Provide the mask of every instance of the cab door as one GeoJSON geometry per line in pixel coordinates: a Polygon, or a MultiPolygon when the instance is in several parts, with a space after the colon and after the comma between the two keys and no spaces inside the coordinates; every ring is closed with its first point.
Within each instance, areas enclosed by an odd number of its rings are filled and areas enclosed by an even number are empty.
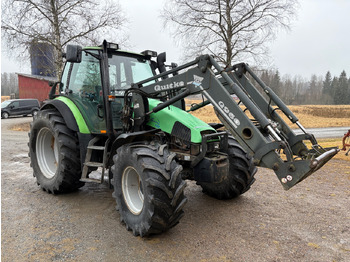
{"type": "Polygon", "coordinates": [[[73,63],[67,62],[62,77],[62,87],[65,93],[75,104],[79,109],[92,133],[100,133],[106,130],[106,126],[104,112],[103,108],[104,108],[102,93],[101,73],[100,60],[93,56],[92,54],[98,55],[99,50],[89,50],[89,52],[83,52],[81,63],[73,63]]]}

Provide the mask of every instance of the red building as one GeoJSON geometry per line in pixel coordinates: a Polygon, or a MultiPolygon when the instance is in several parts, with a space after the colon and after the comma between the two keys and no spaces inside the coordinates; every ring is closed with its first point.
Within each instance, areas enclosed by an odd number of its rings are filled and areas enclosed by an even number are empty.
{"type": "Polygon", "coordinates": [[[49,93],[51,89],[49,85],[49,81],[53,81],[53,82],[57,81],[57,79],[53,77],[42,76],[36,75],[32,75],[22,74],[18,73],[19,98],[21,99],[26,98],[31,98],[38,99],[42,105],[43,101],[48,99],[49,93]]]}

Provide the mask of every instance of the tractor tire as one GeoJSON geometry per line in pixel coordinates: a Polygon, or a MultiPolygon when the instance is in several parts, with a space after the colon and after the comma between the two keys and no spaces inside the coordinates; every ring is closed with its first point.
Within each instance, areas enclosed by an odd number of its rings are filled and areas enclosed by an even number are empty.
{"type": "Polygon", "coordinates": [[[52,109],[44,110],[38,112],[31,125],[31,130],[29,134],[29,155],[31,159],[31,165],[34,171],[34,176],[37,180],[37,184],[40,185],[43,190],[53,194],[64,193],[70,192],[76,190],[85,184],[80,182],[81,174],[80,153],[78,137],[76,133],[68,128],[63,118],[58,111],[52,109]]]}
{"type": "Polygon", "coordinates": [[[113,157],[114,165],[112,166],[113,178],[112,183],[114,187],[114,191],[113,196],[116,200],[121,222],[125,223],[127,229],[133,232],[134,237],[139,235],[142,237],[163,232],[175,226],[183,215],[183,207],[187,203],[187,199],[184,195],[184,190],[186,186],[186,182],[182,180],[181,176],[182,166],[175,161],[175,154],[169,152],[166,145],[141,143],[136,144],[126,144],[117,149],[117,154],[113,157]]]}
{"type": "Polygon", "coordinates": [[[258,169],[254,166],[252,157],[249,156],[240,145],[233,137],[229,137],[228,142],[229,171],[229,175],[222,179],[221,183],[198,183],[202,188],[204,193],[210,196],[221,200],[224,199],[231,199],[237,197],[242,194],[248,190],[255,180],[254,176],[258,169]]]}

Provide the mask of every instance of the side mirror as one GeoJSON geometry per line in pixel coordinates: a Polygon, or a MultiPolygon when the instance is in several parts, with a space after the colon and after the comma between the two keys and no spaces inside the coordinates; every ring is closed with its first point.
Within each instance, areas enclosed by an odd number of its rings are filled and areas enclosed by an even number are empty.
{"type": "MultiPolygon", "coordinates": [[[[166,71],[165,63],[166,61],[166,53],[164,52],[162,53],[160,53],[157,57],[157,66],[160,73],[162,73],[166,71]]],[[[168,78],[168,76],[163,76],[165,77],[161,77],[164,79],[168,78]]]]}
{"type": "Polygon", "coordinates": [[[80,63],[82,58],[82,47],[77,45],[67,45],[66,52],[66,61],[69,62],[76,63],[80,63]]]}
{"type": "MultiPolygon", "coordinates": [[[[170,67],[172,68],[170,69],[174,69],[178,67],[178,64],[173,62],[172,62],[170,67]]],[[[173,73],[173,76],[178,75],[178,71],[177,71],[173,73]]]]}

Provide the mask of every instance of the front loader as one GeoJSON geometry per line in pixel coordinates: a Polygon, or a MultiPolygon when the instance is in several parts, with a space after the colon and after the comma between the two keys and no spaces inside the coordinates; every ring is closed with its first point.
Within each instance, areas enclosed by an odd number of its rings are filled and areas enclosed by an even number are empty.
{"type": "Polygon", "coordinates": [[[205,193],[218,199],[230,199],[241,195],[251,187],[258,166],[273,169],[285,190],[289,189],[313,173],[333,157],[339,150],[335,148],[321,148],[312,134],[307,133],[296,117],[271,89],[258,78],[247,64],[243,63],[224,69],[209,55],[202,55],[191,62],[181,66],[172,65],[170,70],[166,70],[165,53],[159,54],[148,50],[138,54],[119,50],[118,45],[104,41],[100,47],[67,46],[66,62],[60,82],[53,84],[50,94],[51,100],[42,107],[31,125],[29,147],[31,162],[37,182],[45,191],[55,194],[73,191],[90,182],[102,183],[106,176],[113,188],[121,220],[134,235],[146,236],[163,232],[176,225],[182,216],[187,199],[184,194],[185,180],[195,180],[205,193]],[[207,105],[212,106],[221,122],[207,124],[189,113],[207,105]],[[204,100],[186,110],[184,98],[197,94],[204,100]],[[296,135],[279,114],[283,114],[303,131],[303,135],[296,135]],[[91,175],[96,168],[101,168],[101,177],[97,178],[91,175]],[[311,150],[303,142],[307,140],[311,141],[311,150]],[[249,79],[254,79],[255,86],[249,79]]]}

